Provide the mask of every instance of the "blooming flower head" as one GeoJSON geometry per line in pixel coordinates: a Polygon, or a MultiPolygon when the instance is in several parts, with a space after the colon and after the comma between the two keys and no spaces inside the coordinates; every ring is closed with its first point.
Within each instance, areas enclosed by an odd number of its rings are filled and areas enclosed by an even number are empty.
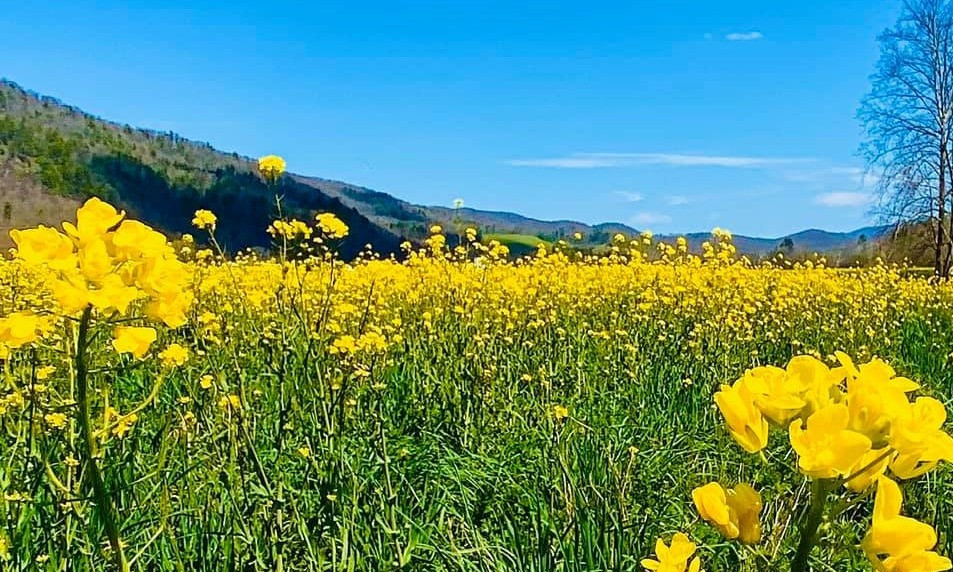
{"type": "MultiPolygon", "coordinates": [[[[138,221],[132,220],[124,220],[112,235],[111,242],[116,260],[136,260],[150,257],[171,255],[172,252],[165,235],[138,221]]],[[[215,216],[208,211],[198,211],[196,215],[201,212],[211,214],[211,223],[214,228],[215,216]]]]}
{"type": "Polygon", "coordinates": [[[15,349],[38,340],[50,328],[49,320],[30,311],[23,311],[10,314],[0,320],[0,344],[10,349],[15,349]]]}
{"type": "Polygon", "coordinates": [[[258,159],[258,168],[260,173],[266,180],[275,181],[286,171],[286,163],[281,157],[274,155],[268,155],[258,159]]]}
{"type": "Polygon", "coordinates": [[[798,454],[799,467],[804,474],[814,478],[832,478],[848,476],[860,459],[871,450],[871,440],[863,434],[848,429],[850,414],[846,404],[838,404],[826,407],[812,414],[807,420],[805,429],[803,421],[799,419],[792,422],[789,427],[791,445],[798,454]]]}
{"type": "Polygon", "coordinates": [[[915,402],[900,410],[895,416],[890,428],[889,443],[897,452],[897,457],[890,464],[891,471],[899,478],[908,479],[917,477],[932,469],[941,461],[953,462],[953,438],[941,428],[946,420],[946,410],[942,402],[930,397],[918,397],[915,402]]]}
{"type": "Polygon", "coordinates": [[[743,384],[754,396],[755,404],[765,417],[777,426],[788,422],[794,417],[798,416],[806,404],[801,395],[803,389],[791,383],[784,369],[772,366],[763,366],[747,371],[743,380],[743,384]]]}
{"type": "Polygon", "coordinates": [[[726,539],[738,539],[745,544],[757,544],[762,536],[759,517],[762,506],[761,495],[749,485],[743,483],[738,485],[733,489],[726,489],[716,481],[692,490],[693,501],[701,517],[716,527],[726,539]]]}
{"type": "Polygon", "coordinates": [[[878,482],[872,525],[862,543],[862,547],[867,556],[878,570],[917,572],[937,572],[949,570],[953,565],[949,559],[931,552],[937,541],[937,534],[931,526],[911,518],[900,515],[903,499],[901,491],[897,483],[886,477],[881,477],[878,482]],[[882,555],[887,557],[881,562],[882,555]]]}
{"type": "Polygon", "coordinates": [[[63,429],[67,424],[69,419],[64,413],[60,412],[54,412],[45,415],[44,420],[49,427],[56,429],[63,429]]]}
{"type": "Polygon", "coordinates": [[[103,315],[126,314],[134,301],[147,298],[146,314],[174,327],[183,324],[177,319],[191,303],[191,294],[187,286],[190,272],[186,265],[178,260],[164,235],[138,221],[124,220],[125,214],[102,200],[92,198],[76,211],[76,223],[64,223],[65,234],[43,226],[11,233],[17,245],[16,256],[28,267],[37,266],[46,271],[44,282],[56,303],[57,314],[74,316],[86,309],[95,310],[103,315]]]}
{"type": "Polygon", "coordinates": [[[184,347],[174,342],[161,352],[159,354],[159,358],[161,359],[163,366],[171,368],[184,365],[188,359],[188,350],[184,347]]]}
{"type": "Polygon", "coordinates": [[[748,388],[743,380],[739,380],[733,386],[723,385],[720,391],[716,392],[714,399],[725,419],[732,437],[749,453],[754,453],[763,449],[767,445],[768,431],[768,425],[760,410],[755,405],[755,397],[748,388]]]}
{"type": "Polygon", "coordinates": [[[696,550],[696,545],[684,533],[676,533],[668,546],[660,537],[657,541],[655,548],[656,559],[647,558],[641,561],[642,566],[648,570],[656,572],[699,572],[701,563],[697,556],[692,558],[696,550]]]}
{"type": "Polygon", "coordinates": [[[216,215],[212,211],[201,209],[195,212],[192,221],[193,226],[200,229],[207,229],[214,230],[216,225],[217,219],[216,215]]]}
{"type": "Polygon", "coordinates": [[[137,359],[142,359],[148,351],[152,343],[154,343],[157,337],[157,333],[155,329],[150,327],[141,327],[119,326],[114,329],[112,345],[115,350],[119,353],[130,353],[137,359]]]}
{"type": "Polygon", "coordinates": [[[75,246],[70,237],[53,228],[41,225],[35,228],[23,230],[11,230],[10,235],[17,247],[16,257],[30,265],[38,265],[45,264],[52,268],[58,269],[66,267],[75,266],[74,253],[75,246]]]}
{"type": "Polygon", "coordinates": [[[327,237],[338,239],[346,237],[349,233],[349,229],[347,225],[332,213],[321,213],[316,216],[317,225],[327,237]]]}
{"type": "Polygon", "coordinates": [[[847,378],[847,400],[850,411],[850,428],[866,435],[874,442],[881,442],[888,433],[892,420],[905,411],[909,402],[906,394],[919,388],[918,384],[906,378],[896,377],[893,369],[886,363],[878,359],[873,360],[856,368],[848,356],[840,352],[836,352],[847,378]]]}
{"type": "Polygon", "coordinates": [[[68,222],[63,222],[63,228],[77,246],[81,248],[93,240],[102,240],[108,231],[114,228],[124,218],[125,213],[117,210],[111,205],[98,198],[94,197],[86,201],[82,207],[77,210],[77,221],[75,225],[68,222]]]}

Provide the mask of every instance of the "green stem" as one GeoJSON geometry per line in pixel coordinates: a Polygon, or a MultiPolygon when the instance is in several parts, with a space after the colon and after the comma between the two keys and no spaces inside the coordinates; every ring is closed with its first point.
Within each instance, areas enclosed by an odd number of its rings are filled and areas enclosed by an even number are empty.
{"type": "Polygon", "coordinates": [[[812,548],[816,545],[818,538],[818,531],[823,519],[826,506],[826,501],[829,495],[836,487],[836,481],[813,480],[811,488],[810,506],[801,526],[799,543],[791,567],[791,572],[809,572],[808,559],[812,548]]]}
{"type": "Polygon", "coordinates": [[[82,435],[85,458],[85,471],[89,474],[93,488],[96,510],[103,524],[113,552],[114,563],[120,572],[129,572],[129,566],[124,553],[114,507],[105,485],[101,471],[97,461],[97,448],[91,421],[88,379],[88,365],[86,359],[89,329],[91,318],[91,307],[87,306],[80,321],[76,344],[75,365],[80,431],[82,435]]]}

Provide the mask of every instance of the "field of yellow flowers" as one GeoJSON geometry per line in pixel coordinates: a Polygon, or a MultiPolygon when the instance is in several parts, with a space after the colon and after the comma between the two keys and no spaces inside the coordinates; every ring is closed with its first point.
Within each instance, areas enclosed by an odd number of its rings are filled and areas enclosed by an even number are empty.
{"type": "Polygon", "coordinates": [[[17,248],[0,265],[0,568],[14,570],[630,570],[690,571],[789,570],[947,570],[953,547],[952,442],[943,430],[953,387],[953,289],[881,267],[847,272],[812,264],[783,268],[736,259],[728,234],[718,231],[700,256],[689,254],[682,243],[658,247],[650,236],[617,237],[606,257],[586,257],[562,246],[511,262],[500,244],[481,245],[473,228],[449,236],[435,226],[427,243],[397,262],[368,255],[347,264],[334,258],[334,246],[349,230],[331,214],[312,221],[277,220],[268,231],[275,237],[275,256],[226,256],[216,247],[214,212],[196,212],[197,237],[172,242],[100,200],[90,199],[62,229],[43,227],[13,232],[17,248]]]}

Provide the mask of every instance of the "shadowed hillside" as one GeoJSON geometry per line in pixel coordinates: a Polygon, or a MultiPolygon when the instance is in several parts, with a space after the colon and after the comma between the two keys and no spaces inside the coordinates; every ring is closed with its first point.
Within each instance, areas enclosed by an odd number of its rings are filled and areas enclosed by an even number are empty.
{"type": "MultiPolygon", "coordinates": [[[[6,229],[39,224],[57,224],[76,203],[95,195],[122,206],[137,218],[173,234],[189,232],[192,213],[201,207],[214,211],[219,217],[218,233],[221,242],[230,250],[269,246],[270,237],[264,230],[276,215],[275,194],[281,195],[283,214],[309,220],[316,211],[334,212],[352,228],[340,249],[343,256],[353,256],[369,243],[381,254],[397,253],[401,237],[377,225],[339,199],[287,176],[272,190],[256,175],[254,161],[238,155],[218,152],[209,145],[187,141],[173,133],[160,133],[106,122],[52,99],[30,93],[10,82],[0,82],[0,197],[4,214],[0,228],[6,229]]],[[[0,236],[1,245],[10,246],[7,231],[0,236]]]]}
{"type": "MultiPolygon", "coordinates": [[[[207,143],[190,141],[174,133],[146,130],[109,122],[45,96],[30,92],[9,81],[0,79],[0,247],[10,246],[8,229],[43,224],[53,225],[67,218],[78,202],[96,195],[127,209],[136,217],[172,234],[191,232],[190,220],[195,209],[206,208],[217,213],[219,240],[232,252],[247,247],[267,247],[271,241],[265,230],[276,214],[275,193],[280,194],[283,215],[309,220],[318,211],[333,212],[350,226],[351,232],[339,249],[344,257],[352,257],[368,243],[380,254],[398,253],[401,240],[423,241],[432,223],[441,224],[451,233],[473,225],[485,236],[501,236],[517,252],[529,252],[536,241],[551,243],[582,232],[582,248],[594,248],[608,243],[616,232],[634,236],[638,230],[621,223],[586,224],[572,220],[545,221],[505,212],[417,205],[381,192],[336,180],[289,174],[272,190],[258,177],[253,159],[216,150],[207,143]]],[[[844,234],[812,230],[772,239],[735,235],[735,243],[741,253],[762,257],[776,251],[805,252],[851,251],[860,239],[877,240],[885,231],[885,227],[870,227],[844,234]]],[[[697,251],[709,233],[687,234],[691,247],[697,251]]]]}

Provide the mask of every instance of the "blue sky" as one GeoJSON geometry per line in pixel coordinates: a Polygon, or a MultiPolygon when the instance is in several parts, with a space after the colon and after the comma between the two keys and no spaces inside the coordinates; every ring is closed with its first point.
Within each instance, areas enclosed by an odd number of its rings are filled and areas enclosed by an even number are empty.
{"type": "Polygon", "coordinates": [[[810,227],[845,231],[868,223],[869,197],[875,182],[856,153],[862,136],[855,114],[878,54],[876,35],[896,19],[900,0],[705,1],[697,0],[598,2],[521,1],[257,2],[74,0],[67,2],[7,2],[0,14],[0,75],[111,120],[178,133],[251,156],[273,153],[285,156],[291,170],[368,186],[417,203],[448,205],[459,196],[471,207],[513,211],[543,219],[570,218],[587,222],[618,221],[660,232],[700,231],[719,225],[740,233],[775,236],[810,227]]]}

